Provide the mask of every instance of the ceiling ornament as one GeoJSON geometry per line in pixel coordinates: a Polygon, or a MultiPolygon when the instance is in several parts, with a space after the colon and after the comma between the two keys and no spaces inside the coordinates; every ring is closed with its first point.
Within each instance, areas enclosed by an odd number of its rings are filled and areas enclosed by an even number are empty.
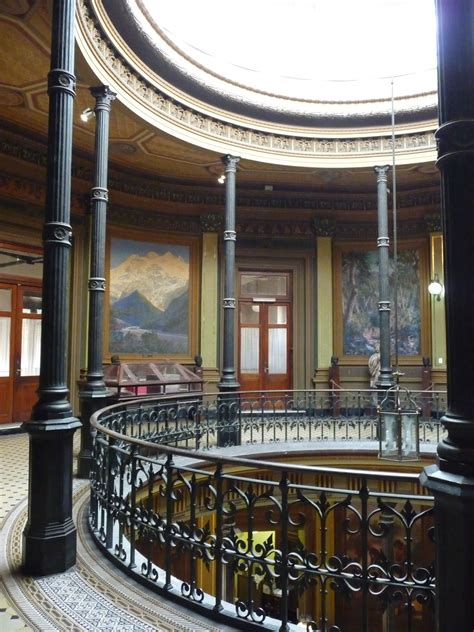
{"type": "MultiPolygon", "coordinates": [[[[289,126],[237,116],[190,98],[146,69],[129,51],[130,59],[125,58],[126,46],[108,21],[106,33],[104,11],[99,0],[79,0],[77,6],[77,37],[79,46],[87,61],[102,82],[112,87],[118,94],[118,98],[131,110],[154,126],[182,140],[223,154],[232,153],[248,159],[286,165],[325,168],[374,166],[387,160],[391,153],[391,131],[387,116],[387,125],[374,129],[318,129],[311,118],[311,126],[289,126]]],[[[437,121],[431,120],[416,124],[412,123],[397,127],[397,159],[399,164],[421,163],[436,160],[436,147],[434,132],[437,121]]]]}

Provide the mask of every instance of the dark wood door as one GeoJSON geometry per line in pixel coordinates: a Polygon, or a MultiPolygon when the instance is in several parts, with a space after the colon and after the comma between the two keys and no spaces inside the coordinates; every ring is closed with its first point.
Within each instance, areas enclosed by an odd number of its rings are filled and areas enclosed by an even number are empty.
{"type": "Polygon", "coordinates": [[[36,393],[39,383],[41,326],[41,288],[36,285],[27,285],[20,283],[0,283],[0,423],[18,422],[27,421],[30,417],[32,407],[36,400],[36,393]]]}
{"type": "Polygon", "coordinates": [[[260,272],[241,272],[240,277],[239,322],[239,381],[241,390],[270,390],[291,389],[292,381],[292,335],[291,316],[292,312],[291,293],[291,280],[290,273],[260,272]]]}

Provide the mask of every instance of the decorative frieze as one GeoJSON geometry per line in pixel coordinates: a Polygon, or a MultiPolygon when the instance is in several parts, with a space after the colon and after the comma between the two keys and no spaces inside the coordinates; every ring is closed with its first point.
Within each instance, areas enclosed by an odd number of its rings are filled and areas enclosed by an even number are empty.
{"type": "Polygon", "coordinates": [[[145,228],[167,232],[178,232],[193,233],[197,234],[201,232],[201,225],[198,219],[194,217],[185,215],[178,215],[180,216],[154,213],[152,212],[114,206],[110,206],[108,210],[108,218],[111,223],[120,224],[125,226],[136,225],[145,228]]]}
{"type": "MultiPolygon", "coordinates": [[[[308,137],[301,136],[301,127],[286,129],[283,134],[280,128],[269,132],[270,123],[265,120],[265,129],[255,129],[253,119],[248,119],[248,126],[231,124],[226,120],[219,120],[214,110],[211,116],[177,101],[139,73],[118,51],[94,14],[92,3],[88,0],[79,0],[78,9],[80,32],[79,44],[88,47],[89,53],[95,55],[114,78],[115,85],[120,85],[123,91],[133,95],[136,105],[144,108],[149,116],[151,108],[156,114],[156,126],[169,130],[170,124],[176,124],[176,132],[179,137],[199,131],[199,142],[205,145],[216,141],[233,142],[236,155],[252,158],[252,149],[260,153],[264,151],[270,161],[272,153],[278,154],[278,163],[284,155],[291,160],[320,158],[322,162],[350,155],[357,159],[364,158],[373,164],[375,160],[380,163],[380,153],[388,155],[392,152],[392,140],[386,131],[386,136],[354,138],[334,137],[324,138],[321,131],[321,137],[315,138],[314,126],[308,127],[308,137]]],[[[414,154],[432,149],[434,158],[436,150],[434,134],[435,121],[433,121],[433,130],[412,133],[400,133],[395,140],[396,152],[414,154]]],[[[341,137],[344,132],[341,128],[341,137]]]]}
{"type": "MultiPolygon", "coordinates": [[[[362,195],[338,198],[336,193],[330,197],[321,197],[319,193],[314,193],[312,197],[287,197],[263,194],[249,195],[244,193],[237,195],[236,203],[239,208],[259,208],[302,209],[320,211],[376,211],[376,200],[371,196],[362,195]]],[[[224,206],[225,198],[223,194],[203,191],[175,190],[166,185],[142,182],[112,174],[108,179],[109,189],[130,195],[167,202],[177,202],[183,204],[199,204],[207,206],[224,206]]],[[[40,166],[46,167],[46,152],[23,146],[7,140],[0,140],[0,153],[15,157],[40,166]]],[[[404,193],[399,193],[397,197],[397,208],[407,208],[423,206],[433,206],[439,209],[440,193],[438,189],[434,190],[404,193]]],[[[91,177],[91,169],[80,165],[72,164],[72,176],[90,183],[91,177]]]]}

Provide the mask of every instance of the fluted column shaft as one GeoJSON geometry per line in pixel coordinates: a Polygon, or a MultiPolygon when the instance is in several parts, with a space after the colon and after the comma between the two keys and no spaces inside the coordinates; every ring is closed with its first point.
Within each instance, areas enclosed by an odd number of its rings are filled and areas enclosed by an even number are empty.
{"type": "Polygon", "coordinates": [[[92,188],[90,201],[92,218],[90,275],[88,284],[89,294],[89,330],[88,347],[87,390],[96,391],[105,391],[105,385],[103,379],[102,359],[105,282],[105,258],[106,216],[108,200],[108,182],[107,178],[108,170],[109,122],[111,104],[117,95],[107,86],[91,87],[91,93],[95,100],[96,135],[95,140],[95,158],[94,183],[92,188]]]}
{"type": "Polygon", "coordinates": [[[236,167],[240,158],[228,155],[223,158],[226,180],[225,179],[226,193],[224,243],[225,271],[223,304],[224,312],[223,366],[221,374],[221,379],[218,386],[221,391],[236,391],[239,387],[236,376],[234,353],[235,337],[235,313],[236,309],[235,286],[235,246],[236,242],[235,217],[236,171],[236,167]]]}
{"type": "Polygon", "coordinates": [[[393,385],[393,378],[391,364],[391,349],[390,320],[391,308],[389,274],[389,248],[387,190],[387,180],[388,166],[376,166],[375,170],[377,177],[378,228],[378,237],[377,241],[379,266],[379,318],[380,340],[380,373],[376,385],[379,389],[386,389],[393,385]]]}
{"type": "Polygon", "coordinates": [[[43,304],[40,376],[37,402],[33,408],[31,421],[23,424],[30,436],[29,499],[28,522],[24,532],[23,555],[23,570],[28,573],[42,575],[63,571],[75,564],[76,548],[76,532],[72,517],[72,438],[74,430],[82,424],[73,416],[66,384],[68,364],[68,341],[71,232],[70,217],[73,104],[75,93],[74,58],[74,0],[54,0],[52,12],[51,68],[48,77],[49,111],[46,207],[43,237],[44,243],[43,304]]]}
{"type": "Polygon", "coordinates": [[[105,385],[102,366],[103,352],[103,336],[105,281],[106,216],[108,200],[108,165],[109,121],[112,102],[117,95],[107,86],[103,85],[91,88],[91,93],[95,100],[94,108],[96,124],[94,180],[90,195],[91,215],[91,240],[90,273],[88,284],[89,296],[88,345],[88,361],[86,381],[81,387],[80,391],[82,428],[81,433],[81,449],[79,457],[78,474],[79,478],[89,478],[92,459],[92,438],[90,432],[90,418],[92,414],[107,404],[108,390],[105,385]]]}
{"type": "Polygon", "coordinates": [[[422,481],[435,495],[436,584],[439,632],[472,632],[474,625],[474,402],[473,394],[474,374],[474,277],[472,270],[474,230],[474,4],[471,0],[436,0],[438,49],[438,89],[440,126],[436,133],[438,144],[438,165],[441,175],[441,212],[445,244],[445,264],[448,406],[442,421],[449,434],[438,446],[438,463],[424,470],[422,481]]]}

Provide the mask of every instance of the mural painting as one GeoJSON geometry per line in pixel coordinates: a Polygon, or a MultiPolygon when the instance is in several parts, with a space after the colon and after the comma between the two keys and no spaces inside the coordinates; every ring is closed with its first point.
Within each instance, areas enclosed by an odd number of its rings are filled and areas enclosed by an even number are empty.
{"type": "MultiPolygon", "coordinates": [[[[378,348],[380,336],[378,302],[379,298],[378,251],[348,251],[342,253],[342,291],[343,351],[344,355],[356,355],[369,356],[378,348]]],[[[398,305],[398,351],[401,356],[413,356],[421,354],[421,316],[420,293],[420,252],[416,249],[407,249],[398,253],[398,287],[397,291],[398,305]]],[[[395,352],[394,286],[393,263],[392,258],[390,262],[391,314],[391,337],[392,353],[395,352]]]]}
{"type": "Polygon", "coordinates": [[[190,274],[190,246],[170,243],[157,243],[112,237],[110,244],[109,306],[109,353],[116,354],[163,355],[189,354],[189,296],[190,274]]]}

